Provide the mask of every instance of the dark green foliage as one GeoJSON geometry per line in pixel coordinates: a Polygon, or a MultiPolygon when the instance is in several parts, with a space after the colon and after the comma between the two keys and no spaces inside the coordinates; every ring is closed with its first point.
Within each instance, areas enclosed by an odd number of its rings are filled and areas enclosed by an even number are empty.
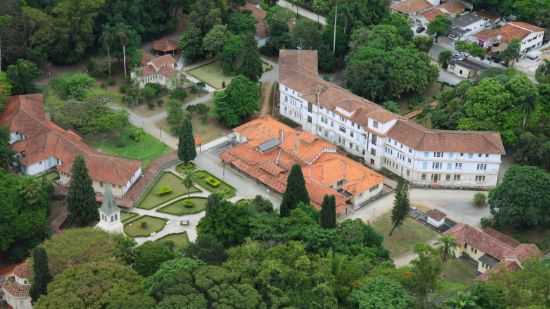
{"type": "Polygon", "coordinates": [[[7,67],[7,76],[12,84],[13,88],[12,87],[13,94],[26,94],[31,93],[37,91],[33,83],[40,75],[40,71],[36,64],[30,61],[22,59],[18,59],[16,63],[11,65],[7,67]]]}
{"type": "Polygon", "coordinates": [[[48,228],[48,218],[49,196],[51,187],[38,179],[18,176],[6,172],[0,168],[0,236],[0,252],[5,253],[9,261],[16,261],[28,256],[29,250],[36,246],[47,236],[48,228]]]}
{"type": "Polygon", "coordinates": [[[464,52],[469,54],[475,57],[481,58],[485,58],[486,50],[481,47],[477,44],[472,42],[464,41],[459,41],[455,43],[456,49],[458,51],[464,52]]]}
{"type": "Polygon", "coordinates": [[[81,156],[77,156],[73,162],[71,173],[71,179],[68,192],[66,199],[67,205],[69,212],[69,221],[76,226],[85,226],[91,224],[99,219],[98,204],[97,206],[95,193],[92,185],[92,181],[88,173],[84,158],[81,156]]]}
{"type": "Polygon", "coordinates": [[[190,119],[186,117],[183,122],[183,124],[179,130],[178,154],[178,158],[182,161],[186,163],[195,159],[196,155],[196,151],[194,138],[192,125],[190,119]]]}
{"type": "Polygon", "coordinates": [[[44,248],[38,245],[32,252],[32,270],[33,275],[32,286],[30,292],[30,294],[34,302],[35,302],[43,295],[47,294],[47,286],[52,278],[49,271],[48,264],[48,257],[46,252],[44,248]]]}
{"type": "Polygon", "coordinates": [[[510,226],[523,229],[547,226],[550,222],[550,209],[548,206],[550,203],[550,174],[539,168],[526,166],[512,166],[506,173],[500,185],[489,193],[489,197],[488,201],[497,226],[510,226]]]}
{"type": "Polygon", "coordinates": [[[505,50],[499,54],[499,57],[506,62],[507,65],[510,65],[520,57],[521,42],[519,40],[515,39],[510,42],[505,50]]]}
{"type": "Polygon", "coordinates": [[[208,234],[200,234],[195,242],[191,243],[184,251],[185,255],[196,259],[204,261],[205,263],[217,265],[225,261],[227,257],[223,244],[215,238],[215,236],[208,234]]]}
{"type": "Polygon", "coordinates": [[[400,283],[385,277],[376,277],[374,278],[369,278],[358,288],[353,290],[350,296],[351,301],[355,306],[355,308],[364,309],[384,308],[401,309],[407,309],[412,307],[413,299],[403,287],[400,283]]]}
{"type": "Polygon", "coordinates": [[[258,83],[250,80],[244,76],[240,75],[233,79],[226,89],[215,94],[214,103],[215,108],[214,110],[217,117],[223,124],[229,127],[233,127],[239,125],[249,117],[259,110],[260,90],[258,83]]]}
{"type": "Polygon", "coordinates": [[[247,209],[241,206],[235,205],[228,201],[221,199],[221,196],[214,194],[209,196],[207,204],[206,213],[205,217],[200,222],[197,228],[199,235],[209,235],[226,247],[242,243],[249,232],[249,218],[247,215],[247,209]]]}
{"type": "Polygon", "coordinates": [[[256,43],[253,37],[249,36],[244,42],[243,49],[239,57],[241,62],[236,72],[246,77],[252,81],[258,81],[263,73],[263,63],[260,56],[256,43]]]}
{"type": "Polygon", "coordinates": [[[430,22],[428,26],[427,32],[435,37],[436,41],[439,36],[445,36],[449,33],[451,25],[451,21],[446,17],[441,15],[436,17],[434,21],[430,22]]]}
{"type": "Polygon", "coordinates": [[[72,74],[66,74],[56,78],[52,82],[52,87],[55,91],[58,96],[62,99],[72,99],[81,100],[85,98],[87,91],[91,89],[95,84],[95,80],[86,74],[82,73],[74,73],[72,74]]]}
{"type": "Polygon", "coordinates": [[[250,34],[254,35],[256,28],[256,21],[253,15],[248,11],[242,12],[233,12],[229,17],[228,26],[228,30],[236,34],[250,34]]]}
{"type": "Polygon", "coordinates": [[[297,207],[299,203],[309,204],[310,201],[308,192],[305,183],[301,168],[300,166],[295,164],[292,168],[289,174],[287,181],[287,185],[286,190],[283,195],[283,197],[280,208],[280,213],[281,217],[288,217],[291,211],[297,207]]]}
{"type": "Polygon", "coordinates": [[[550,83],[550,61],[546,60],[541,64],[539,65],[536,71],[536,78],[539,83],[550,83]]]}
{"type": "Polygon", "coordinates": [[[391,218],[393,227],[390,231],[389,236],[391,236],[394,230],[398,227],[404,222],[407,217],[410,210],[410,205],[408,193],[408,184],[404,179],[400,179],[397,186],[395,194],[394,205],[392,210],[392,214],[391,218]]]}
{"type": "Polygon", "coordinates": [[[163,262],[170,260],[176,257],[176,255],[170,246],[170,244],[165,242],[150,242],[150,241],[141,245],[134,250],[134,257],[133,262],[131,265],[134,270],[139,274],[145,277],[149,276],[155,273],[163,262]]]}
{"type": "Polygon", "coordinates": [[[183,111],[182,108],[182,103],[177,100],[173,99],[168,100],[167,109],[167,119],[166,117],[167,122],[170,127],[170,128],[173,133],[177,133],[178,132],[178,128],[181,126],[185,116],[183,111]]]}
{"type": "Polygon", "coordinates": [[[14,160],[14,156],[15,154],[13,150],[11,148],[9,144],[10,135],[8,129],[4,127],[0,127],[0,168],[7,170],[11,165],[14,160]]]}
{"type": "Polygon", "coordinates": [[[428,53],[432,47],[433,45],[433,41],[432,37],[424,36],[418,36],[414,38],[414,44],[417,49],[423,52],[428,53]]]}
{"type": "Polygon", "coordinates": [[[417,254],[417,258],[412,261],[412,275],[410,283],[413,291],[417,294],[420,303],[422,307],[426,308],[426,299],[429,293],[431,293],[437,286],[438,282],[440,279],[440,274],[442,270],[442,262],[437,250],[426,244],[417,244],[415,248],[415,253],[417,254]]]}
{"type": "Polygon", "coordinates": [[[205,53],[202,47],[203,37],[200,31],[197,27],[191,24],[182,36],[178,46],[182,51],[184,57],[192,61],[195,61],[203,57],[204,57],[205,53]]]}
{"type": "Polygon", "coordinates": [[[438,61],[441,66],[443,69],[447,69],[449,62],[452,56],[452,52],[449,50],[445,50],[441,52],[438,57],[438,61]]]}
{"type": "Polygon", "coordinates": [[[321,206],[320,219],[320,225],[322,228],[329,229],[336,227],[336,204],[334,195],[329,196],[325,195],[321,206]]]}

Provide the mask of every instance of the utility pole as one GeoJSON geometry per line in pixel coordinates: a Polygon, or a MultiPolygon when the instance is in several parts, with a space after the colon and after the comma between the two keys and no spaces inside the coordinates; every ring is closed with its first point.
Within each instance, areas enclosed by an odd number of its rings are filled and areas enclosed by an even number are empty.
{"type": "Polygon", "coordinates": [[[333,30],[333,55],[335,55],[336,45],[336,30],[337,24],[338,8],[338,4],[336,4],[335,10],[335,14],[333,30]]]}

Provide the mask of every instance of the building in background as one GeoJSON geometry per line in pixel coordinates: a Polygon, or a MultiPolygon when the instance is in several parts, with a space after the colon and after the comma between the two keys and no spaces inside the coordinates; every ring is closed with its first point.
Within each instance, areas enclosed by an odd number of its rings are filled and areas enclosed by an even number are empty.
{"type": "Polygon", "coordinates": [[[471,36],[468,40],[476,42],[481,46],[485,48],[490,48],[494,51],[498,52],[506,49],[506,48],[513,40],[517,40],[521,42],[520,51],[521,54],[525,54],[530,51],[537,48],[542,47],[545,29],[544,29],[525,22],[510,22],[499,28],[485,30],[471,36]]]}
{"type": "Polygon", "coordinates": [[[505,153],[500,134],[496,132],[437,130],[428,129],[412,121],[388,111],[379,105],[353,94],[349,91],[322,79],[317,73],[317,52],[304,50],[280,50],[279,66],[280,114],[301,125],[304,130],[317,135],[339,146],[347,152],[362,159],[369,166],[378,170],[386,169],[406,179],[414,185],[459,188],[491,188],[496,186],[501,162],[501,156],[505,153]]]}
{"type": "Polygon", "coordinates": [[[0,282],[1,299],[2,299],[8,304],[9,308],[16,309],[32,309],[32,300],[30,295],[32,272],[28,261],[26,261],[16,266],[10,274],[6,275],[2,282],[0,282]]]}

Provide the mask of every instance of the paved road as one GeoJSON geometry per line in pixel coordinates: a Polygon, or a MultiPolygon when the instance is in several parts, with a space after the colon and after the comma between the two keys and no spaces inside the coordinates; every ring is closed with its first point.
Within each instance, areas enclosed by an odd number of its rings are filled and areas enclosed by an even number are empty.
{"type": "MultiPolygon", "coordinates": [[[[411,189],[410,194],[411,205],[421,205],[428,208],[434,208],[445,212],[449,218],[455,221],[479,227],[481,218],[490,215],[488,207],[481,209],[473,207],[472,202],[474,194],[479,191],[449,190],[417,189],[411,189]]],[[[390,194],[351,214],[349,218],[354,219],[359,218],[366,222],[371,222],[380,216],[391,210],[393,206],[394,194],[390,194]]]]}
{"type": "Polygon", "coordinates": [[[326,18],[308,10],[301,7],[295,5],[287,1],[283,0],[279,0],[276,4],[291,11],[296,13],[301,16],[307,18],[311,20],[319,23],[323,25],[327,24],[326,18]]]}

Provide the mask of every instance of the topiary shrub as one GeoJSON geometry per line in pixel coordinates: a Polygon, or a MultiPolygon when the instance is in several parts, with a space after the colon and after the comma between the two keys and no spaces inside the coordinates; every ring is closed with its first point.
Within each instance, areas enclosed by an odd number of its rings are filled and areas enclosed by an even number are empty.
{"type": "Polygon", "coordinates": [[[473,200],[473,205],[476,207],[481,208],[486,206],[487,205],[486,196],[484,193],[480,192],[479,192],[475,194],[473,200]]]}
{"type": "Polygon", "coordinates": [[[208,177],[206,180],[206,183],[210,186],[214,188],[218,188],[220,185],[221,184],[220,181],[212,177],[208,177]]]}
{"type": "Polygon", "coordinates": [[[143,221],[140,223],[140,227],[143,229],[147,229],[148,227],[148,223],[145,221],[143,221]]]}
{"type": "Polygon", "coordinates": [[[167,195],[173,192],[172,188],[168,186],[163,186],[159,188],[156,194],[159,196],[162,196],[167,195]]]}
{"type": "Polygon", "coordinates": [[[184,200],[182,204],[183,204],[184,208],[186,208],[190,209],[194,207],[194,205],[192,201],[190,200],[184,200]]]}

